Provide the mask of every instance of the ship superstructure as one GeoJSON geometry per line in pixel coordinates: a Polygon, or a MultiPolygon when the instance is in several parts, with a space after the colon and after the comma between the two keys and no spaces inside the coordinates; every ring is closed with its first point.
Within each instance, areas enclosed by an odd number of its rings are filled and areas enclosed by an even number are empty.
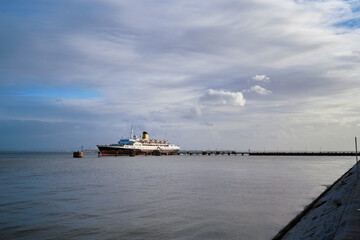
{"type": "Polygon", "coordinates": [[[148,134],[145,130],[143,133],[142,138],[137,138],[133,133],[133,126],[131,130],[130,138],[120,139],[117,144],[103,145],[97,145],[101,155],[104,156],[124,156],[147,155],[178,155],[180,147],[170,143],[165,140],[161,140],[149,139],[148,134]]]}

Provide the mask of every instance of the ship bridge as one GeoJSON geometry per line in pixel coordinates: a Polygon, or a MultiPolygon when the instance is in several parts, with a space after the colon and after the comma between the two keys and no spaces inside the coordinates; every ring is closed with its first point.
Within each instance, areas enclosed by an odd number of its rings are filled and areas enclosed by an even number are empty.
{"type": "Polygon", "coordinates": [[[131,139],[120,139],[120,141],[118,141],[118,144],[123,146],[124,145],[133,145],[135,142],[135,140],[131,139]]]}

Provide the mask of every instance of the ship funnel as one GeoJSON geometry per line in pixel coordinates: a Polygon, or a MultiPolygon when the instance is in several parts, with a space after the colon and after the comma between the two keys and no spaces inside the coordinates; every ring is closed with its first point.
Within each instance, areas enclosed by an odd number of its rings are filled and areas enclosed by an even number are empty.
{"type": "Polygon", "coordinates": [[[148,134],[145,130],[143,133],[142,139],[149,139],[148,134]]]}

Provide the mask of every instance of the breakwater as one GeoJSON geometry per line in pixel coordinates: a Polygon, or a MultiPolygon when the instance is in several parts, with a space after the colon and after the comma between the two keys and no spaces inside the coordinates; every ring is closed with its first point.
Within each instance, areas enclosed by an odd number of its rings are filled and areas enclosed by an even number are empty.
{"type": "Polygon", "coordinates": [[[274,240],[307,239],[360,239],[360,213],[359,209],[360,205],[360,187],[357,169],[358,166],[355,165],[329,187],[300,213],[272,239],[274,240]]]}
{"type": "Polygon", "coordinates": [[[180,152],[179,150],[179,155],[238,155],[261,156],[355,156],[357,152],[347,151],[324,151],[314,152],[306,151],[302,152],[298,151],[299,152],[293,151],[289,152],[273,151],[247,151],[225,150],[181,150],[180,152]]]}
{"type": "Polygon", "coordinates": [[[260,155],[267,156],[356,156],[356,152],[348,151],[325,151],[323,152],[250,152],[247,154],[251,155],[255,155],[262,156],[260,155]]]}
{"type": "Polygon", "coordinates": [[[196,150],[181,150],[180,152],[179,150],[179,155],[243,155],[247,154],[248,156],[248,152],[240,152],[233,150],[196,150]]]}

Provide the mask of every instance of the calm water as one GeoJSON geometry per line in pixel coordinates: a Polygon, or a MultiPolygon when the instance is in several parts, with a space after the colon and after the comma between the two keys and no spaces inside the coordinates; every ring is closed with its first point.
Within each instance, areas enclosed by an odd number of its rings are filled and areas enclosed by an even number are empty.
{"type": "Polygon", "coordinates": [[[85,153],[84,159],[72,159],[72,153],[0,153],[0,235],[2,239],[177,239],[270,239],[307,204],[338,178],[355,163],[354,157],[277,157],[233,156],[176,156],[144,157],[107,157],[97,158],[96,154],[85,153]]]}

